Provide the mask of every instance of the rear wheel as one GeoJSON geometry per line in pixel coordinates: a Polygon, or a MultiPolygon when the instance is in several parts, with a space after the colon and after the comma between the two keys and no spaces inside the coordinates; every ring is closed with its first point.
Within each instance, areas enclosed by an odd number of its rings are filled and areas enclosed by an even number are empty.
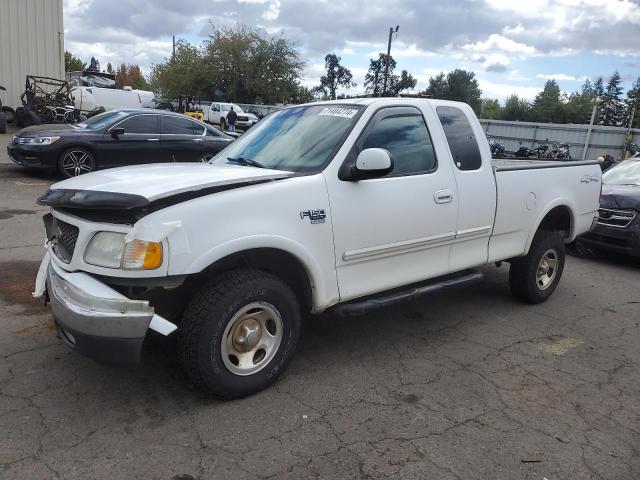
{"type": "Polygon", "coordinates": [[[0,133],[6,133],[6,118],[4,113],[2,112],[0,112],[0,133]]]}
{"type": "Polygon", "coordinates": [[[226,123],[226,119],[225,118],[221,118],[220,121],[220,128],[223,132],[224,131],[227,129],[226,123]]]}
{"type": "Polygon", "coordinates": [[[526,256],[512,260],[509,275],[510,288],[513,295],[520,300],[533,304],[540,303],[548,299],[555,290],[563,272],[565,261],[565,247],[563,239],[557,233],[541,230],[536,233],[532,243],[529,252],[526,256]]]}
{"type": "Polygon", "coordinates": [[[229,399],[249,395],[267,387],[283,372],[293,355],[300,333],[300,314],[298,301],[290,288],[278,278],[268,273],[249,269],[229,272],[214,279],[204,286],[194,297],[184,313],[178,336],[178,355],[183,368],[197,386],[210,392],[219,397],[229,399]]]}
{"type": "Polygon", "coordinates": [[[90,151],[80,147],[73,147],[63,152],[60,157],[58,164],[58,172],[65,178],[71,178],[82,174],[89,173],[95,170],[95,160],[90,151]]]}

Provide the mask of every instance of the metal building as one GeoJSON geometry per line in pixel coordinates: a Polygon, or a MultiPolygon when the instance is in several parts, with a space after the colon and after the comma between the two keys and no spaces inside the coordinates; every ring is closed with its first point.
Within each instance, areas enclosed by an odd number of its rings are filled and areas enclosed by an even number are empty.
{"type": "Polygon", "coordinates": [[[0,91],[0,98],[3,104],[14,108],[20,105],[20,94],[24,91],[26,75],[46,76],[65,80],[64,63],[63,0],[0,0],[0,85],[5,87],[7,91],[0,91]]]}
{"type": "Polygon", "coordinates": [[[565,143],[570,146],[573,157],[579,159],[583,158],[592,159],[609,154],[616,158],[621,158],[625,140],[635,143],[640,145],[640,130],[634,128],[630,131],[623,127],[610,127],[595,125],[590,129],[588,125],[540,123],[481,119],[480,122],[487,135],[497,140],[505,146],[507,150],[516,150],[521,146],[532,148],[541,144],[565,143]]]}

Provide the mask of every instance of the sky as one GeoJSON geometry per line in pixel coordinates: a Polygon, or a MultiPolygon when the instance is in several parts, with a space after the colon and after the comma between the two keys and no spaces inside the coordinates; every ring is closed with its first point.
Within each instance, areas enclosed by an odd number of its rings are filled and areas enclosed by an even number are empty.
{"type": "Polygon", "coordinates": [[[295,0],[64,0],[65,49],[86,61],[94,55],[105,69],[107,63],[137,63],[145,73],[171,55],[173,35],[198,45],[209,36],[214,26],[230,26],[240,23],[263,29],[267,34],[281,34],[295,43],[306,63],[302,83],[310,87],[317,85],[324,70],[324,55],[335,52],[351,71],[357,86],[347,93],[364,93],[364,77],[370,60],[385,50],[390,27],[400,26],[392,42],[391,54],[397,62],[397,72],[405,68],[418,79],[416,91],[425,89],[430,76],[460,68],[475,72],[483,97],[503,99],[514,93],[531,101],[549,78],[555,78],[564,92],[578,91],[586,78],[609,77],[614,70],[620,71],[626,89],[640,74],[640,0],[458,0],[442,1],[420,0],[355,0],[351,1],[295,0]]]}

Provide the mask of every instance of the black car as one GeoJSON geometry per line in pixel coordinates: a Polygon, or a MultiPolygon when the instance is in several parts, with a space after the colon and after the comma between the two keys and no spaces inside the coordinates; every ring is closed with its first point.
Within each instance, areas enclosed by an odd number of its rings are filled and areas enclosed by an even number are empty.
{"type": "Polygon", "coordinates": [[[25,167],[57,170],[66,178],[100,169],[126,165],[167,162],[188,162],[207,161],[235,139],[204,123],[177,113],[151,109],[124,109],[109,111],[95,116],[79,124],[64,124],[32,126],[21,130],[14,136],[7,148],[10,158],[16,163],[25,167]]]}
{"type": "Polygon", "coordinates": [[[640,158],[630,158],[604,172],[601,198],[597,224],[592,231],[580,237],[579,241],[597,249],[601,249],[640,257],[640,158]]]}

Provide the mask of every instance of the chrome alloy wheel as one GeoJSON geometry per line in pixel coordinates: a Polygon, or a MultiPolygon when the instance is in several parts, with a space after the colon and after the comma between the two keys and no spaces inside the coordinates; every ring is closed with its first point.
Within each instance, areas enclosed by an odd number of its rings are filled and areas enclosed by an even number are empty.
{"type": "Polygon", "coordinates": [[[539,290],[544,290],[551,285],[556,275],[559,261],[558,259],[558,255],[555,249],[549,249],[542,256],[536,271],[536,284],[539,290]]]}
{"type": "Polygon", "coordinates": [[[283,324],[281,315],[273,305],[265,302],[255,302],[245,306],[238,311],[228,323],[221,338],[221,354],[224,365],[231,373],[242,376],[250,375],[259,371],[269,363],[277,352],[283,337],[283,324]]]}
{"type": "Polygon", "coordinates": [[[87,151],[80,150],[71,150],[64,155],[62,162],[62,169],[71,177],[80,175],[84,173],[88,173],[93,171],[92,159],[87,151]]]}

